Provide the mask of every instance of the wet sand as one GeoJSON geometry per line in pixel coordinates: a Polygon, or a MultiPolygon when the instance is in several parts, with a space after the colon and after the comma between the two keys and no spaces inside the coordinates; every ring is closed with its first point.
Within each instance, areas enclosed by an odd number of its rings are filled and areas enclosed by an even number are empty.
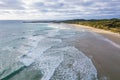
{"type": "Polygon", "coordinates": [[[111,32],[99,29],[96,29],[91,27],[79,25],[70,25],[72,26],[79,29],[84,29],[89,32],[84,32],[88,35],[90,35],[86,38],[84,38],[82,39],[78,37],[75,38],[73,42],[72,40],[73,43],[70,43],[73,45],[78,49],[84,53],[89,57],[91,58],[94,64],[95,65],[98,72],[98,77],[100,80],[120,80],[120,35],[116,33],[111,32]],[[107,79],[106,78],[107,76],[107,79]]]}

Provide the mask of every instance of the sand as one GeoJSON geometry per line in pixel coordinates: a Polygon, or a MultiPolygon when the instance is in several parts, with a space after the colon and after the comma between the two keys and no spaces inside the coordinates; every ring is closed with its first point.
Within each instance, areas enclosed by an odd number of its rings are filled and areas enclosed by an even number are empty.
{"type": "Polygon", "coordinates": [[[115,33],[113,32],[100,29],[94,28],[89,26],[79,25],[75,24],[71,24],[71,25],[76,27],[77,28],[82,28],[92,31],[101,35],[111,40],[120,45],[120,34],[119,33],[115,33]]]}
{"type": "Polygon", "coordinates": [[[78,49],[84,53],[86,55],[91,58],[98,72],[98,78],[101,80],[120,80],[120,35],[116,33],[111,32],[99,29],[94,28],[87,26],[79,25],[71,24],[67,24],[70,25],[76,28],[80,29],[84,29],[94,33],[96,33],[101,36],[103,37],[100,38],[96,37],[94,37],[91,33],[89,37],[90,38],[83,39],[77,38],[73,41],[74,43],[73,45],[78,49]],[[101,39],[101,38],[105,38],[105,40],[101,39]]]}

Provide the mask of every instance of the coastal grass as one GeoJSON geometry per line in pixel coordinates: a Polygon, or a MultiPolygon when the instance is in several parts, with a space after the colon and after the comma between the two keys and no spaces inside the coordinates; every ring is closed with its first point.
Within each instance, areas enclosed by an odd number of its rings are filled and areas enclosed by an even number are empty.
{"type": "Polygon", "coordinates": [[[119,33],[120,35],[120,19],[107,19],[95,20],[91,19],[93,20],[85,20],[81,19],[83,20],[68,20],[64,21],[65,23],[78,24],[92,27],[100,29],[102,29],[110,31],[117,33],[119,33]]]}

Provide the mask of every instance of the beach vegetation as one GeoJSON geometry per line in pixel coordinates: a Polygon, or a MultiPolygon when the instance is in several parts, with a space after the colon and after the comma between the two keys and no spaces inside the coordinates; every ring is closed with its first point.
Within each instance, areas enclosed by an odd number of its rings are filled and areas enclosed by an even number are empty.
{"type": "Polygon", "coordinates": [[[113,32],[120,33],[120,19],[114,18],[112,19],[102,19],[98,20],[94,19],[88,20],[81,19],[71,20],[66,20],[62,22],[66,22],[64,23],[78,24],[88,26],[100,29],[108,30],[113,32]]]}

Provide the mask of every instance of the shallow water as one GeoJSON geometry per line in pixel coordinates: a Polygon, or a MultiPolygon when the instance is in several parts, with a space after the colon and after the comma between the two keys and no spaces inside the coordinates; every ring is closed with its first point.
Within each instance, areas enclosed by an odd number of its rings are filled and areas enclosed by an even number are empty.
{"type": "Polygon", "coordinates": [[[22,23],[18,21],[16,22],[0,22],[0,80],[57,80],[93,80],[93,79],[97,80],[97,72],[92,62],[89,58],[84,55],[84,53],[80,51],[73,46],[69,45],[67,45],[66,40],[71,39],[76,36],[84,36],[84,30],[78,31],[76,29],[72,29],[72,28],[61,24],[43,23],[22,23]]]}

